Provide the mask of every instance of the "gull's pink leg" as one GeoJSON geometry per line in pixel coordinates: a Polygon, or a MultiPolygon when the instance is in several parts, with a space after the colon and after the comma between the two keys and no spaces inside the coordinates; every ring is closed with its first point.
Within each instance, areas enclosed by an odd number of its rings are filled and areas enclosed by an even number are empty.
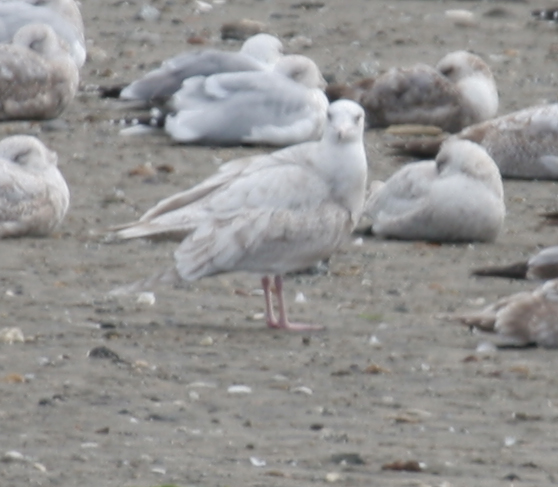
{"type": "Polygon", "coordinates": [[[270,280],[269,276],[264,276],[261,280],[264,293],[265,305],[265,317],[267,326],[271,328],[278,328],[278,323],[274,315],[273,308],[271,293],[270,284],[270,280]]]}
{"type": "Polygon", "coordinates": [[[318,330],[323,329],[324,326],[300,323],[292,323],[288,321],[283,296],[283,283],[282,276],[276,275],[274,278],[278,300],[279,312],[279,320],[273,323],[267,322],[268,326],[274,328],[292,330],[318,330]]]}

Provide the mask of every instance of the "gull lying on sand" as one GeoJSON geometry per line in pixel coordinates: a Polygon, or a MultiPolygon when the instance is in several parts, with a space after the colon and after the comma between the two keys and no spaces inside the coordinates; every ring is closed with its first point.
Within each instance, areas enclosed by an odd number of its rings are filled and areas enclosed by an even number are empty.
{"type": "Polygon", "coordinates": [[[163,62],[161,66],[128,85],[120,93],[120,98],[124,100],[134,100],[141,101],[147,104],[166,102],[181,86],[185,79],[196,76],[208,76],[219,73],[253,71],[264,71],[272,68],[276,61],[282,56],[283,48],[281,41],[274,36],[262,33],[251,37],[245,41],[239,52],[233,52],[210,49],[194,52],[185,52],[163,62]]]}
{"type": "Polygon", "coordinates": [[[77,66],[81,67],[86,61],[86,50],[83,21],[78,7],[75,0],[4,0],[0,2],[0,42],[5,43],[11,42],[15,34],[22,26],[32,23],[45,23],[51,26],[56,33],[67,45],[77,66]]]}
{"type": "MultiPolygon", "coordinates": [[[[223,73],[207,77],[189,78],[172,98],[169,104],[175,113],[160,116],[158,120],[149,124],[163,125],[173,140],[184,143],[227,145],[250,144],[264,144],[278,146],[286,146],[320,138],[324,127],[328,102],[323,90],[325,82],[317,65],[306,56],[290,55],[278,60],[272,72],[223,73]]],[[[152,126],[137,125],[123,130],[123,134],[134,134],[152,130],[152,126]]]]}
{"type": "Polygon", "coordinates": [[[500,277],[520,279],[539,280],[546,280],[558,278],[558,246],[553,246],[544,249],[532,256],[526,261],[522,261],[507,266],[489,267],[477,269],[472,272],[473,275],[487,277],[500,277]]]}
{"type": "Polygon", "coordinates": [[[17,135],[3,139],[0,143],[0,238],[25,236],[45,236],[52,232],[62,221],[69,207],[69,192],[66,182],[57,167],[57,154],[49,150],[35,136],[17,135]]]}
{"type": "Polygon", "coordinates": [[[439,61],[435,68],[421,63],[409,68],[393,68],[376,78],[364,79],[353,85],[330,85],[326,91],[330,100],[341,98],[349,98],[358,102],[365,108],[368,126],[372,128],[401,124],[412,124],[435,125],[449,132],[456,132],[469,125],[494,117],[497,113],[499,100],[495,81],[488,65],[479,57],[465,51],[456,51],[447,55],[439,61]]]}
{"type": "MultiPolygon", "coordinates": [[[[506,178],[535,179],[547,179],[554,180],[558,179],[558,103],[531,107],[468,127],[451,137],[470,140],[483,146],[496,163],[502,176],[506,178]]],[[[430,156],[436,153],[443,139],[437,138],[425,138],[391,143],[392,147],[405,152],[422,156],[430,156]]]]}
{"type": "Polygon", "coordinates": [[[374,234],[383,237],[412,240],[444,241],[494,241],[502,226],[505,214],[502,180],[495,163],[481,146],[468,141],[452,140],[444,144],[435,161],[426,161],[408,164],[393,175],[384,183],[377,181],[371,182],[371,192],[366,202],[364,214],[372,220],[372,230],[374,234]]]}
{"type": "Polygon", "coordinates": [[[503,298],[480,311],[465,313],[455,313],[438,316],[442,319],[457,321],[465,325],[477,328],[483,331],[497,333],[497,344],[501,346],[521,347],[536,345],[547,348],[558,348],[558,280],[554,279],[546,282],[532,292],[522,292],[503,298]]]}
{"type": "Polygon", "coordinates": [[[332,104],[328,110],[328,119],[322,140],[292,146],[272,153],[235,160],[221,166],[219,172],[190,189],[165,199],[148,211],[136,222],[120,227],[115,235],[122,239],[142,237],[183,240],[174,254],[175,266],[162,277],[177,275],[188,282],[207,276],[234,271],[246,271],[262,274],[267,324],[271,328],[294,329],[315,329],[313,325],[295,324],[288,321],[282,291],[284,273],[306,268],[329,256],[346,240],[360,218],[363,206],[366,183],[367,165],[363,142],[364,111],[352,101],[344,100],[332,104]],[[279,304],[279,319],[274,318],[269,275],[273,275],[279,304]]]}
{"type": "Polygon", "coordinates": [[[60,43],[57,35],[48,24],[27,24],[16,33],[12,44],[0,44],[0,120],[33,119],[51,119],[59,115],[73,99],[78,88],[79,80],[79,71],[71,57],[60,43]]]}

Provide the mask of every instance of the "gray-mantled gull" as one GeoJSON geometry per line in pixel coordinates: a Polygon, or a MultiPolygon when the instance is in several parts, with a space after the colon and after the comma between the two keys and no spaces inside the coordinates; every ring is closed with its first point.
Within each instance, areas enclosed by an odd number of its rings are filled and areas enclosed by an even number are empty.
{"type": "Polygon", "coordinates": [[[11,42],[16,32],[23,26],[30,23],[45,23],[51,26],[57,34],[67,45],[77,66],[81,67],[86,61],[86,49],[83,22],[78,6],[74,0],[2,0],[0,4],[0,42],[7,43],[11,42]]]}
{"type": "Polygon", "coordinates": [[[480,330],[497,334],[497,346],[516,347],[522,347],[536,345],[547,348],[558,348],[558,279],[548,281],[531,292],[521,292],[505,297],[481,310],[476,312],[444,314],[437,316],[442,319],[457,321],[467,326],[474,327],[480,330]]]}
{"type": "Polygon", "coordinates": [[[262,33],[251,37],[245,41],[239,52],[233,52],[210,49],[194,52],[185,52],[163,62],[161,66],[128,85],[120,93],[120,98],[126,100],[137,100],[147,103],[164,103],[179,89],[185,79],[196,76],[209,76],[218,73],[252,71],[264,71],[271,68],[282,55],[283,49],[282,43],[277,37],[262,33]]]}
{"type": "MultiPolygon", "coordinates": [[[[496,163],[502,176],[506,178],[535,179],[545,179],[554,180],[558,179],[558,104],[551,104],[531,107],[473,125],[452,136],[454,138],[470,140],[483,146],[496,163]]],[[[391,146],[405,152],[424,155],[435,154],[441,144],[441,139],[422,138],[413,140],[392,142],[391,146]]]]}
{"type": "Polygon", "coordinates": [[[558,278],[558,246],[552,246],[541,250],[536,254],[532,255],[528,260],[505,266],[497,266],[480,268],[473,271],[472,274],[476,276],[489,277],[500,277],[520,279],[539,280],[548,280],[558,278]]]}
{"type": "Polygon", "coordinates": [[[69,205],[69,192],[67,184],[57,167],[57,154],[47,148],[35,137],[24,135],[17,135],[3,139],[0,143],[0,238],[25,236],[45,236],[52,232],[63,220],[69,205]]]}
{"type": "Polygon", "coordinates": [[[179,91],[172,97],[171,106],[177,113],[166,115],[165,130],[176,142],[187,143],[230,145],[241,144],[262,144],[278,146],[286,146],[320,138],[324,127],[328,102],[323,90],[325,82],[316,64],[305,56],[292,55],[279,59],[272,72],[225,73],[204,78],[197,77],[187,80],[179,91]]]}
{"type": "Polygon", "coordinates": [[[294,329],[314,329],[313,325],[295,324],[288,321],[282,292],[283,284],[282,277],[285,273],[306,268],[333,253],[350,235],[361,215],[366,185],[367,163],[363,143],[364,111],[355,102],[344,100],[332,104],[328,110],[328,120],[322,139],[288,147],[272,153],[235,160],[221,166],[216,174],[190,189],[165,199],[148,211],[136,222],[120,227],[115,235],[122,239],[144,237],[183,240],[174,254],[175,266],[164,275],[176,275],[188,282],[207,276],[236,271],[246,271],[262,274],[267,324],[271,328],[294,329]],[[273,275],[279,304],[279,319],[275,318],[272,305],[269,275],[273,275]]]}
{"type": "Polygon", "coordinates": [[[388,238],[444,242],[449,241],[494,241],[503,224],[505,212],[502,181],[496,165],[483,148],[469,141],[455,140],[446,142],[442,147],[435,161],[424,161],[406,165],[388,179],[385,183],[375,182],[371,183],[371,193],[366,202],[364,214],[372,220],[372,230],[375,235],[388,238]]]}
{"type": "Polygon", "coordinates": [[[0,120],[33,119],[51,119],[59,115],[73,99],[78,88],[79,80],[79,71],[71,56],[61,44],[54,30],[48,24],[27,24],[16,33],[12,44],[0,44],[0,120]]]}
{"type": "Polygon", "coordinates": [[[465,51],[455,51],[442,58],[434,68],[421,63],[408,68],[393,68],[376,78],[364,79],[353,85],[330,85],[326,91],[330,100],[341,98],[348,98],[359,102],[366,111],[367,125],[372,128],[401,124],[412,124],[435,125],[449,132],[456,132],[469,125],[494,117],[497,113],[499,101],[496,83],[489,67],[480,57],[465,51]]]}

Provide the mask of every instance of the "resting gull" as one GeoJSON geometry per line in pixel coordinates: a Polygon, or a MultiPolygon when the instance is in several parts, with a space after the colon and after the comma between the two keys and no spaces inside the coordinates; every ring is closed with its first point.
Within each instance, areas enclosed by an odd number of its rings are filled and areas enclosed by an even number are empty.
{"type": "Polygon", "coordinates": [[[60,43],[57,35],[48,24],[27,24],[17,31],[12,44],[0,44],[0,120],[33,119],[51,119],[59,115],[74,98],[79,82],[79,71],[71,57],[60,43]]]}
{"type": "Polygon", "coordinates": [[[547,348],[558,348],[558,278],[546,282],[532,292],[521,292],[505,297],[483,309],[476,312],[444,314],[438,317],[442,319],[458,321],[466,325],[484,331],[497,333],[497,345],[508,347],[521,347],[536,345],[547,348]]]}
{"type": "Polygon", "coordinates": [[[435,68],[421,63],[408,68],[393,68],[376,78],[370,78],[362,80],[353,85],[330,85],[326,91],[330,100],[341,98],[348,98],[357,101],[365,108],[368,126],[372,128],[401,124],[412,124],[435,125],[449,132],[456,132],[469,125],[494,117],[498,109],[498,94],[496,84],[490,69],[480,57],[465,51],[456,51],[448,54],[438,62],[435,68]]]}
{"type": "Polygon", "coordinates": [[[5,43],[11,42],[16,32],[23,26],[30,23],[45,23],[51,26],[58,35],[67,45],[77,66],[81,67],[86,61],[86,48],[83,21],[78,6],[74,0],[2,0],[0,4],[0,42],[5,43]]]}
{"type": "Polygon", "coordinates": [[[451,241],[494,241],[503,224],[505,212],[502,180],[495,163],[482,147],[469,141],[454,140],[444,143],[435,161],[426,161],[408,164],[393,175],[384,183],[376,181],[371,184],[372,191],[366,202],[364,214],[372,220],[372,230],[374,234],[382,237],[411,240],[422,240],[442,242],[451,241]]]}
{"type": "MultiPolygon", "coordinates": [[[[535,179],[545,179],[554,180],[558,179],[558,104],[551,104],[531,107],[468,127],[451,137],[470,140],[483,146],[496,163],[502,176],[506,178],[535,179]]],[[[438,138],[433,139],[426,138],[392,143],[393,147],[413,154],[428,155],[435,154],[442,140],[438,138]]]]}
{"type": "Polygon", "coordinates": [[[520,279],[539,280],[546,280],[558,278],[558,246],[552,246],[542,250],[528,259],[528,260],[505,266],[499,266],[480,268],[473,271],[472,275],[487,277],[500,277],[520,279]]]}
{"type": "Polygon", "coordinates": [[[160,115],[159,119],[150,119],[146,126],[141,124],[124,129],[121,133],[131,135],[153,130],[152,125],[163,126],[172,139],[180,143],[224,145],[255,144],[286,146],[320,138],[324,127],[328,102],[323,90],[325,82],[317,65],[306,56],[290,55],[278,60],[272,72],[223,73],[207,77],[193,77],[185,81],[182,87],[172,98],[169,104],[174,113],[160,115]]]}
{"type": "Polygon", "coordinates": [[[218,73],[252,71],[263,71],[271,68],[282,55],[283,47],[281,42],[277,37],[263,33],[251,37],[245,41],[239,52],[233,52],[211,49],[195,52],[185,52],[163,62],[161,66],[128,85],[120,93],[120,98],[126,100],[138,100],[148,104],[155,103],[164,103],[179,89],[185,79],[196,76],[208,76],[218,73]]]}
{"type": "Polygon", "coordinates": [[[246,271],[262,274],[267,324],[271,328],[290,329],[315,329],[314,325],[297,324],[288,322],[283,296],[283,275],[288,272],[304,269],[329,256],[345,241],[359,220],[363,208],[367,170],[367,165],[363,142],[364,111],[353,101],[343,100],[332,104],[328,110],[328,120],[322,139],[293,146],[268,154],[235,160],[221,166],[219,172],[190,189],[165,199],[144,214],[138,221],[122,227],[115,233],[119,239],[143,237],[182,240],[174,254],[175,267],[165,273],[166,277],[176,275],[188,282],[207,276],[234,271],[246,271]],[[279,307],[279,318],[275,318],[272,305],[270,275],[274,275],[279,307]]]}
{"type": "Polygon", "coordinates": [[[52,232],[63,220],[69,205],[69,192],[66,182],[57,167],[57,154],[47,148],[35,137],[24,135],[17,135],[3,139],[0,143],[0,238],[25,236],[45,236],[52,232]]]}

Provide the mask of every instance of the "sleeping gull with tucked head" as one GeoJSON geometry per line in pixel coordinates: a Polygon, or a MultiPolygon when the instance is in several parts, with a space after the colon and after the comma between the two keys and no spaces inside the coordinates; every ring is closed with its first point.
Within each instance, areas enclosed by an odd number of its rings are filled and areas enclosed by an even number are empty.
{"type": "Polygon", "coordinates": [[[79,70],[66,50],[60,43],[57,35],[48,24],[27,24],[17,31],[12,44],[0,44],[0,120],[35,119],[51,119],[59,115],[73,99],[77,91],[79,82],[79,70]]]}
{"type": "Polygon", "coordinates": [[[57,167],[57,154],[49,150],[35,136],[17,135],[3,139],[0,143],[0,238],[25,236],[45,236],[52,232],[63,220],[69,205],[69,192],[66,182],[57,167]]]}
{"type": "Polygon", "coordinates": [[[265,314],[268,327],[284,329],[316,329],[316,325],[289,323],[283,296],[283,274],[304,269],[329,256],[346,241],[361,216],[366,185],[367,163],[363,143],[364,111],[353,101],[343,100],[332,104],[328,110],[328,120],[321,140],[292,146],[272,153],[235,160],[221,166],[217,173],[194,187],[163,200],[147,212],[136,222],[120,227],[115,237],[126,239],[141,237],[174,239],[182,242],[174,253],[175,266],[160,278],[177,276],[188,282],[207,276],[236,271],[246,271],[261,274],[265,300],[265,314]],[[274,276],[279,308],[279,318],[275,317],[272,306],[270,274],[274,276]]]}
{"type": "Polygon", "coordinates": [[[167,115],[161,114],[156,121],[150,120],[149,125],[137,125],[124,129],[121,133],[131,135],[153,130],[153,125],[164,126],[165,131],[174,140],[181,143],[223,145],[258,144],[286,146],[320,138],[324,127],[328,102],[323,90],[325,82],[317,65],[306,56],[290,55],[279,59],[271,72],[254,72],[224,73],[206,77],[193,77],[185,81],[182,87],[172,98],[169,104],[174,112],[167,115]]]}
{"type": "Polygon", "coordinates": [[[548,281],[531,292],[521,292],[503,298],[481,310],[476,312],[443,314],[437,317],[447,320],[457,321],[467,326],[476,328],[482,331],[491,332],[497,334],[496,345],[504,347],[523,347],[535,345],[547,348],[558,348],[558,279],[548,281]]]}
{"type": "Polygon", "coordinates": [[[494,241],[503,224],[505,212],[502,180],[495,163],[481,146],[468,141],[454,140],[444,143],[435,161],[426,161],[408,164],[393,175],[384,183],[375,181],[371,183],[371,193],[366,202],[364,214],[372,220],[372,230],[374,234],[383,237],[410,240],[422,240],[442,242],[451,241],[494,241]]]}
{"type": "Polygon", "coordinates": [[[245,41],[239,52],[233,52],[210,49],[194,52],[185,52],[163,62],[161,66],[129,84],[120,93],[120,98],[124,100],[134,100],[143,102],[147,104],[166,102],[175,92],[179,90],[184,80],[196,76],[208,76],[219,73],[251,71],[264,71],[272,68],[275,63],[282,55],[283,47],[281,42],[277,37],[263,33],[251,37],[245,41]]]}
{"type": "Polygon", "coordinates": [[[420,63],[409,68],[393,68],[376,78],[370,78],[362,80],[353,85],[330,85],[327,90],[329,99],[348,98],[357,101],[365,108],[368,126],[372,128],[383,127],[398,124],[417,124],[437,126],[448,132],[456,132],[469,125],[494,117],[498,109],[498,94],[496,84],[490,69],[480,57],[465,51],[456,51],[447,55],[439,61],[435,68],[420,63]]]}
{"type": "Polygon", "coordinates": [[[35,23],[44,23],[50,25],[57,34],[65,43],[71,53],[75,63],[80,68],[86,61],[86,50],[83,21],[78,6],[74,0],[2,0],[0,4],[0,42],[5,43],[11,42],[16,32],[26,24],[35,23]]]}

